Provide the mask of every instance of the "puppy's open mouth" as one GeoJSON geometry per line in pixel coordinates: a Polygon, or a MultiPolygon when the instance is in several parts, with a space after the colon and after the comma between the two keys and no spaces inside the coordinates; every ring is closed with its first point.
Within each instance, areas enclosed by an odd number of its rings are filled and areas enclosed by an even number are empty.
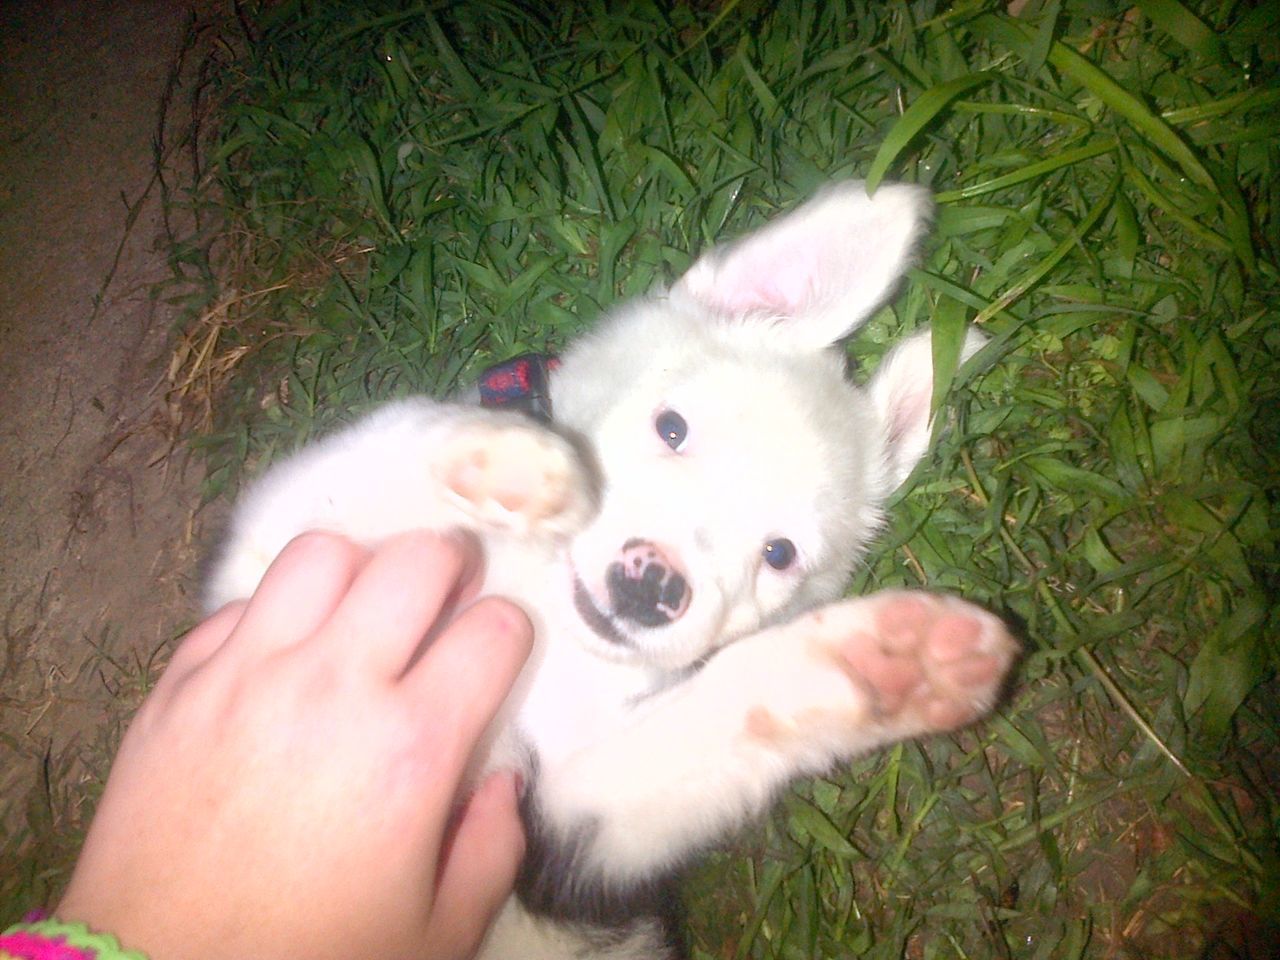
{"type": "Polygon", "coordinates": [[[621,633],[611,618],[597,607],[590,593],[575,572],[573,577],[574,597],[574,605],[585,624],[600,638],[612,644],[627,647],[632,645],[631,641],[621,633]]]}

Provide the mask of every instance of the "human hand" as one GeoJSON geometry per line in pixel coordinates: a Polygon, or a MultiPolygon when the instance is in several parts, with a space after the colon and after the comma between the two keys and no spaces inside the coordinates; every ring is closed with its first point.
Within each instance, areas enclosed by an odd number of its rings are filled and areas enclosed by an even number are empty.
{"type": "Polygon", "coordinates": [[[428,533],[409,533],[388,542],[372,554],[333,534],[306,534],[285,547],[251,600],[222,609],[188,634],[125,736],[58,917],[115,934],[125,948],[145,950],[154,960],[237,958],[461,957],[473,952],[510,889],[524,849],[512,774],[491,776],[458,808],[460,778],[478,739],[516,678],[532,643],[528,619],[509,602],[486,597],[467,608],[413,659],[435,622],[475,591],[480,558],[475,547],[428,533]]]}

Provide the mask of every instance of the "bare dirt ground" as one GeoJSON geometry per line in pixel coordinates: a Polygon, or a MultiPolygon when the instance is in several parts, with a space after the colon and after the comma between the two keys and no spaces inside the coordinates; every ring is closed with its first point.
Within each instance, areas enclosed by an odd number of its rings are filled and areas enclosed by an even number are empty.
{"type": "MultiPolygon", "coordinates": [[[[162,386],[174,313],[155,298],[153,287],[170,276],[165,261],[165,221],[153,144],[166,91],[182,93],[168,82],[186,47],[192,5],[174,0],[2,0],[0,8],[0,585],[3,644],[0,679],[0,879],[0,924],[28,904],[5,902],[56,888],[61,864],[81,838],[84,803],[104,774],[121,725],[120,702],[136,703],[175,637],[192,624],[199,472],[170,451],[162,386]],[[13,890],[14,874],[34,859],[42,873],[13,890]]],[[[177,184],[185,175],[180,150],[168,157],[168,183],[177,184]]]]}

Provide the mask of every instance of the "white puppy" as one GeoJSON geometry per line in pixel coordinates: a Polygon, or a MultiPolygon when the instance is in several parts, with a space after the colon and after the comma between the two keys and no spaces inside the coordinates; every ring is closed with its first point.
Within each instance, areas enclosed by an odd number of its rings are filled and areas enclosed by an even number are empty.
{"type": "Polygon", "coordinates": [[[486,943],[485,958],[668,957],[677,953],[665,908],[670,880],[693,856],[762,810],[786,783],[854,755],[905,738],[953,729],[989,710],[1016,651],[998,619],[954,597],[902,591],[835,601],[881,519],[882,504],[925,453],[930,435],[931,347],[926,331],[887,356],[865,390],[848,383],[838,340],[850,334],[893,289],[911,257],[930,205],[920,188],[886,184],[870,198],[861,183],[848,181],[740,241],[707,252],[671,290],[624,306],[572,346],[550,379],[551,427],[516,413],[418,399],[396,402],[273,467],[240,502],[208,590],[211,607],[250,594],[281,547],[303,530],[323,527],[370,544],[404,529],[466,527],[481,535],[488,557],[485,590],[521,602],[536,626],[535,652],[489,735],[484,766],[521,766],[528,784],[523,804],[530,846],[517,891],[486,943]]]}

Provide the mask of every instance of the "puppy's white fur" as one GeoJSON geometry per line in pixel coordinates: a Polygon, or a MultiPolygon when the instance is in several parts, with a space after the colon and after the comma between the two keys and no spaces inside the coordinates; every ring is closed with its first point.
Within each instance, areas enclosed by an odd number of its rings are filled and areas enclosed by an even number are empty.
{"type": "Polygon", "coordinates": [[[836,598],[881,519],[882,503],[927,450],[933,377],[928,332],[912,338],[885,359],[867,390],[850,385],[834,342],[851,333],[888,294],[906,268],[928,212],[928,196],[917,187],[886,185],[872,197],[852,181],[831,187],[809,203],[735,243],[708,251],[669,292],[623,306],[568,351],[551,384],[556,433],[516,416],[419,399],[396,402],[275,467],[242,499],[208,588],[211,607],[250,593],[286,541],[307,528],[333,529],[369,544],[408,528],[467,526],[483,535],[488,556],[485,591],[517,599],[535,622],[536,651],[490,732],[484,766],[523,766],[533,787],[525,805],[540,860],[529,865],[523,902],[556,919],[534,916],[513,898],[488,941],[485,957],[667,957],[657,920],[631,917],[627,899],[760,810],[790,780],[860,751],[969,719],[989,707],[1014,648],[995,618],[950,598],[871,597],[811,610],[836,598]],[[989,668],[966,672],[949,667],[952,645],[923,626],[908,644],[921,689],[896,706],[859,651],[901,612],[911,621],[917,605],[936,621],[976,624],[960,655],[989,668]],[[683,577],[685,608],[669,622],[644,626],[617,613],[608,573],[637,541],[683,577]],[[675,450],[654,426],[664,411],[677,412],[688,430],[675,450]],[[785,539],[795,546],[795,561],[780,571],[764,561],[763,545],[785,539]]]}

